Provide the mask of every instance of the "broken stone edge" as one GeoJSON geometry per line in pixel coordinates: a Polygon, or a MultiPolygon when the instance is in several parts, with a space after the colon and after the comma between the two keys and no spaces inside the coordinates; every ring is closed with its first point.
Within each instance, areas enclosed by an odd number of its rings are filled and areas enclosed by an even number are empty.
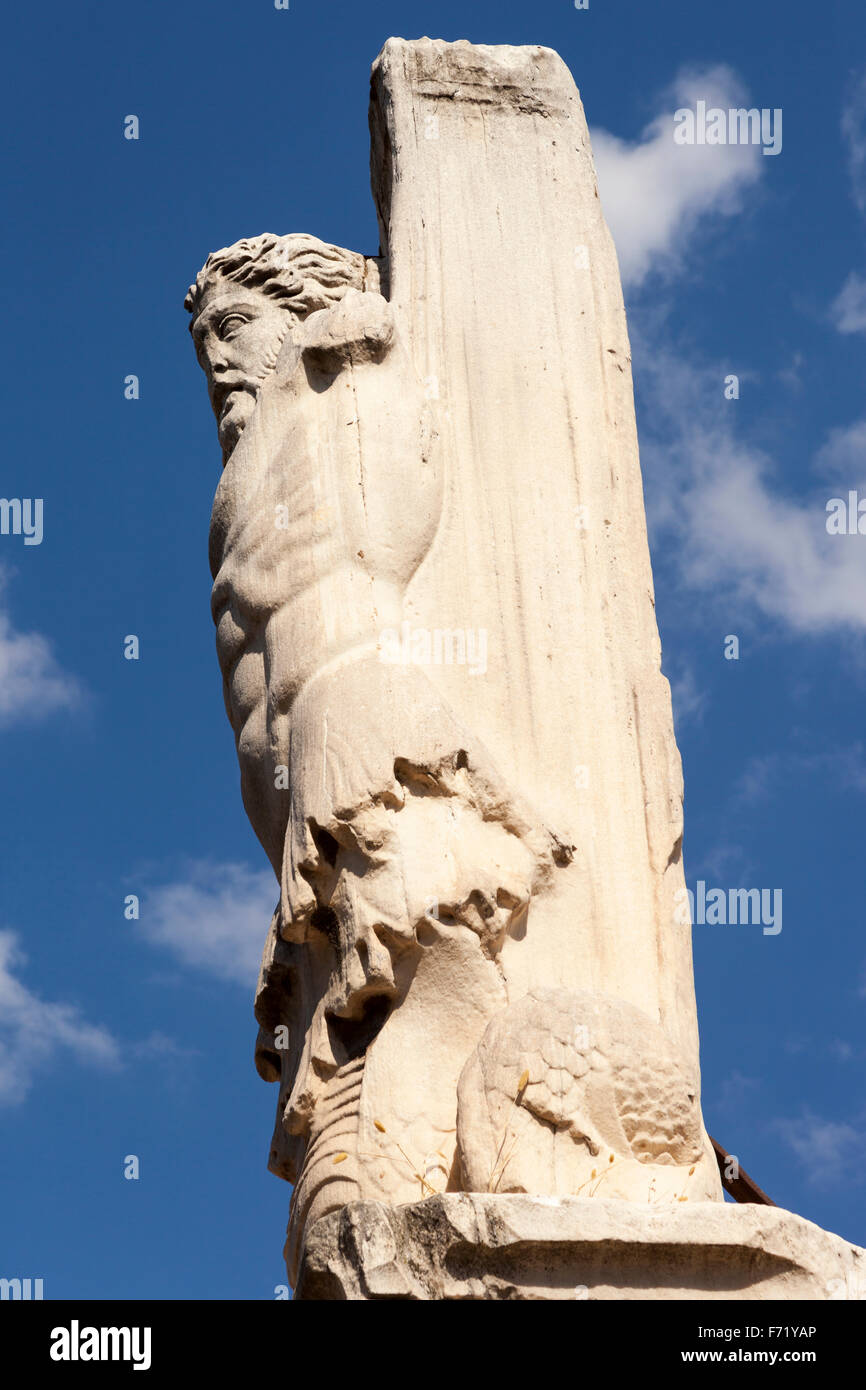
{"type": "Polygon", "coordinates": [[[652,1209],[617,1200],[455,1192],[396,1207],[360,1200],[322,1218],[307,1232],[295,1300],[635,1300],[821,1300],[866,1298],[866,1251],[780,1207],[707,1203],[652,1209]]]}

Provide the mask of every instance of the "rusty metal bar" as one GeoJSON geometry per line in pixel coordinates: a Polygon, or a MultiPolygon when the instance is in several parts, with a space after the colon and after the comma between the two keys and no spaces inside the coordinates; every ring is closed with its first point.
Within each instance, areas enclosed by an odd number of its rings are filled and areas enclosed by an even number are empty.
{"type": "Polygon", "coordinates": [[[725,1189],[738,1203],[750,1203],[777,1206],[772,1200],[739,1165],[739,1161],[735,1159],[738,1171],[738,1178],[727,1178],[725,1171],[727,1164],[731,1161],[731,1157],[715,1139],[710,1136],[717,1161],[722,1182],[725,1189]]]}

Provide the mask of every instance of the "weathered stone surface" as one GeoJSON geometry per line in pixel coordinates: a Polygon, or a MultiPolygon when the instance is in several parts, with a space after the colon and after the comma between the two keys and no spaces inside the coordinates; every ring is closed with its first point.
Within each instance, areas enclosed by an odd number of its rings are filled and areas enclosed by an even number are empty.
{"type": "Polygon", "coordinates": [[[341,1300],[396,1299],[423,1300],[629,1300],[823,1300],[866,1297],[866,1252],[781,1208],[705,1203],[653,1207],[625,1201],[449,1193],[397,1208],[373,1202],[356,1202],[318,1222],[308,1232],[296,1298],[341,1300]]]}
{"type": "Polygon", "coordinates": [[[697,1095],[690,1075],[661,1027],[632,1005],[597,993],[537,988],[495,1015],[463,1070],[458,1087],[457,1141],[461,1187],[469,1192],[595,1194],[646,1202],[714,1200],[718,1186],[718,1173],[707,1154],[697,1095]]]}
{"type": "MultiPolygon", "coordinates": [[[[315,1227],[301,1288],[326,1277],[318,1254],[342,1207],[380,1213],[368,1241],[397,1241],[395,1260],[360,1261],[358,1279],[449,1289],[459,1250],[515,1267],[522,1256],[511,1225],[527,1220],[526,1271],[507,1286],[533,1297],[533,1269],[562,1247],[562,1272],[601,1258],[606,1285],[665,1289],[681,1264],[690,1278],[728,1288],[768,1233],[773,1286],[780,1287],[778,1240],[808,1243],[795,1217],[728,1214],[701,1112],[696,1010],[682,858],[682,779],[655,613],[637,445],[628,338],[616,256],[601,210],[584,112],[570,72],[552,50],[389,39],[371,74],[372,183],[382,237],[378,256],[365,255],[301,234],[249,237],[210,256],[186,296],[197,355],[206,375],[224,460],[211,520],[212,607],[227,711],[235,735],[244,805],[280,885],[257,988],[259,1074],[280,1086],[269,1167],[293,1185],[286,1255],[290,1282],[298,1280],[305,1232],[315,1227]],[[442,1250],[424,1255],[379,1208],[461,1191],[480,1195],[407,1207],[442,1250]],[[524,1202],[519,1193],[621,1198],[606,1227],[599,1211],[524,1202]],[[446,1233],[485,1214],[500,1236],[446,1233]],[[732,1252],[730,1267],[708,1251],[717,1226],[732,1252]],[[672,1246],[652,1210],[668,1206],[672,1246]],[[567,1232],[553,1236],[552,1210],[567,1232]]],[[[471,1296],[500,1296],[493,1274],[471,1296]]]]}

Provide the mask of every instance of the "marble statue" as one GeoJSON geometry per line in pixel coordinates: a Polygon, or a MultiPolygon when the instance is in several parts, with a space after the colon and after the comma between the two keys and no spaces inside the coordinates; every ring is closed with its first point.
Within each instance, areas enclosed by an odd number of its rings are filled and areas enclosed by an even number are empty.
{"type": "MultiPolygon", "coordinates": [[[[280,885],[257,988],[258,1072],[280,1088],[269,1167],[293,1185],[286,1258],[297,1297],[376,1296],[339,1281],[312,1237],[362,1209],[380,1213],[370,1229],[394,1244],[390,1210],[459,1211],[540,1198],[684,1222],[681,1203],[721,1209],[723,1195],[715,1156],[702,1122],[690,927],[682,919],[682,781],[656,621],[637,446],[628,339],[615,251],[602,215],[583,110],[570,73],[551,50],[390,39],[372,70],[372,184],[380,223],[381,253],[370,257],[299,234],[254,236],[209,256],[185,299],[196,353],[206,375],[224,461],[211,519],[212,604],[227,713],[235,734],[244,806],[280,885]]],[[[410,1291],[393,1252],[382,1258],[385,1296],[458,1296],[410,1291]]]]}

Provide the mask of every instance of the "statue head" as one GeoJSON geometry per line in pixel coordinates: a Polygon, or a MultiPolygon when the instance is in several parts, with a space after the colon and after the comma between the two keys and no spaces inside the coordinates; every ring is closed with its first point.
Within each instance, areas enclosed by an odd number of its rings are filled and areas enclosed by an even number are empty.
{"type": "Polygon", "coordinates": [[[315,311],[337,304],[349,288],[364,290],[369,264],[363,255],[324,243],[311,236],[262,234],[211,254],[187,293],[184,306],[192,315],[190,326],[199,362],[207,376],[210,399],[217,421],[224,462],[228,459],[253,411],[262,382],[274,368],[280,349],[294,322],[299,322],[315,311]]]}

